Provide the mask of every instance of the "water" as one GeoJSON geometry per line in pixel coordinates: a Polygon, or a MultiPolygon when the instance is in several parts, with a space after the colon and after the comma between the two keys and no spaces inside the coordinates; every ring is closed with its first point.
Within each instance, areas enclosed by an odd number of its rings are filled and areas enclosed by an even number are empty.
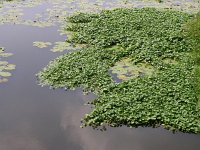
{"type": "Polygon", "coordinates": [[[7,59],[11,63],[16,64],[16,69],[12,71],[13,75],[6,84],[0,84],[0,150],[124,150],[189,150],[197,150],[200,146],[200,135],[179,133],[174,134],[171,132],[161,128],[135,128],[131,129],[126,127],[114,128],[108,128],[107,131],[102,132],[98,130],[94,130],[90,127],[80,129],[80,121],[84,114],[91,111],[90,107],[84,104],[96,97],[93,94],[83,95],[81,89],[77,89],[73,91],[65,91],[61,89],[51,90],[47,87],[42,87],[37,84],[37,80],[35,74],[48,64],[49,61],[52,60],[63,53],[54,53],[49,51],[50,47],[42,49],[32,46],[33,41],[47,41],[51,42],[60,41],[64,41],[65,36],[60,36],[57,31],[59,27],[55,26],[43,28],[34,27],[22,25],[7,25],[0,25],[0,45],[6,48],[7,52],[11,52],[15,55],[7,59]]]}

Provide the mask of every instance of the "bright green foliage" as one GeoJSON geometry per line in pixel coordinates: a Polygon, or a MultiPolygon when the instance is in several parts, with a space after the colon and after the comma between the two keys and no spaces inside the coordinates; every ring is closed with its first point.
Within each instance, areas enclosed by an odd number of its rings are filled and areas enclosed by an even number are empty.
{"type": "Polygon", "coordinates": [[[56,87],[60,87],[71,88],[81,86],[85,89],[89,90],[94,90],[97,92],[101,91],[109,85],[114,83],[108,72],[108,69],[116,62],[124,56],[125,56],[126,52],[122,49],[117,50],[110,48],[105,49],[107,48],[102,49],[100,48],[91,47],[89,48],[83,49],[79,51],[76,51],[72,53],[66,54],[56,59],[49,64],[48,68],[45,68],[42,73],[41,71],[38,75],[41,82],[45,85],[50,85],[56,87]]]}
{"type": "Polygon", "coordinates": [[[185,33],[189,36],[188,37],[193,39],[194,41],[194,49],[192,53],[191,54],[193,58],[195,63],[194,74],[195,74],[194,89],[198,98],[199,102],[199,107],[200,105],[200,12],[194,17],[195,18],[191,20],[185,25],[185,29],[187,32],[185,33]]]}
{"type": "Polygon", "coordinates": [[[85,49],[68,54],[65,54],[65,55],[58,58],[52,62],[50,64],[44,71],[39,73],[39,77],[43,84],[46,84],[51,85],[55,87],[64,87],[68,86],[69,88],[81,86],[88,89],[100,89],[105,86],[106,86],[112,82],[112,80],[107,71],[108,71],[109,67],[114,63],[115,57],[117,57],[117,55],[114,51],[97,49],[93,48],[87,48],[89,49],[85,49]]]}
{"type": "Polygon", "coordinates": [[[42,84],[57,87],[62,87],[71,88],[80,86],[87,90],[94,90],[98,97],[93,101],[94,109],[90,114],[87,114],[83,120],[83,125],[96,127],[107,124],[111,126],[117,126],[124,125],[138,127],[136,126],[160,125],[173,130],[180,130],[186,132],[200,132],[200,112],[197,106],[198,98],[194,89],[194,83],[197,79],[194,72],[194,62],[189,54],[193,48],[194,39],[188,39],[183,33],[182,25],[188,21],[192,16],[182,12],[169,11],[159,11],[155,9],[146,8],[144,9],[123,9],[107,10],[103,11],[98,14],[81,14],[70,17],[69,20],[72,24],[65,29],[74,33],[68,42],[82,44],[87,44],[88,47],[71,53],[66,54],[52,61],[38,76],[42,84]],[[137,65],[141,63],[151,65],[156,72],[150,75],[144,76],[139,76],[117,84],[112,79],[108,72],[113,66],[126,58],[128,58],[133,65],[137,65]]]}
{"type": "Polygon", "coordinates": [[[195,17],[193,18],[195,19],[190,20],[186,25],[186,29],[188,32],[189,36],[195,40],[197,40],[195,41],[199,44],[197,45],[200,46],[200,12],[198,13],[197,13],[195,17]]]}
{"type": "Polygon", "coordinates": [[[91,113],[85,117],[84,121],[85,125],[89,125],[95,127],[100,126],[102,123],[111,125],[112,126],[119,126],[124,124],[130,126],[136,127],[141,125],[144,126],[151,126],[162,125],[166,128],[173,130],[178,130],[186,132],[195,132],[195,133],[200,131],[200,119],[199,121],[200,113],[199,108],[197,108],[197,100],[193,91],[193,87],[191,81],[191,75],[192,67],[191,67],[185,63],[180,66],[173,65],[165,69],[157,74],[157,76],[132,79],[130,80],[114,86],[111,86],[100,95],[93,103],[95,105],[95,109],[91,113]]]}
{"type": "Polygon", "coordinates": [[[78,24],[74,24],[66,29],[68,30],[76,32],[70,42],[81,43],[87,43],[100,47],[109,47],[117,44],[131,52],[130,53],[131,57],[134,58],[134,62],[146,61],[154,65],[161,61],[157,59],[168,57],[175,57],[179,52],[183,52],[190,51],[190,48],[184,38],[181,34],[181,28],[182,24],[188,20],[190,16],[181,12],[167,11],[164,12],[146,8],[147,9],[118,9],[111,11],[106,10],[101,12],[100,14],[96,14],[95,18],[93,13],[92,15],[86,14],[84,18],[82,12],[80,15],[80,19],[77,15],[69,19],[71,22],[75,23],[78,21],[82,23],[78,24]]]}

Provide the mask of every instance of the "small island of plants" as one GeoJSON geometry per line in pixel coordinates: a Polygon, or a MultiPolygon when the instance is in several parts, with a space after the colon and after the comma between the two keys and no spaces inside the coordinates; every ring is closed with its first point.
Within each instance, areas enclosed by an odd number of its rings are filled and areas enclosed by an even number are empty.
{"type": "MultiPolygon", "coordinates": [[[[88,125],[95,128],[99,126],[106,125],[114,127],[125,125],[129,127],[148,126],[158,127],[159,126],[175,131],[177,130],[185,132],[200,133],[200,110],[199,106],[200,92],[200,64],[199,39],[200,23],[199,14],[193,15],[182,12],[167,10],[157,10],[153,8],[133,9],[120,8],[113,10],[104,10],[97,14],[79,13],[68,18],[68,26],[65,27],[67,31],[73,32],[72,37],[66,40],[73,44],[83,44],[88,46],[81,49],[63,55],[54,60],[38,74],[40,81],[43,85],[48,85],[56,88],[61,87],[68,89],[76,87],[81,87],[87,91],[93,91],[98,97],[92,102],[94,109],[90,114],[86,114],[82,122],[84,127],[88,125]],[[127,62],[130,67],[143,66],[138,75],[129,77],[127,80],[123,80],[119,83],[115,82],[109,71],[121,61],[127,62]],[[150,73],[141,70],[150,70],[150,73]]],[[[121,67],[122,71],[125,67],[121,67]]]]}

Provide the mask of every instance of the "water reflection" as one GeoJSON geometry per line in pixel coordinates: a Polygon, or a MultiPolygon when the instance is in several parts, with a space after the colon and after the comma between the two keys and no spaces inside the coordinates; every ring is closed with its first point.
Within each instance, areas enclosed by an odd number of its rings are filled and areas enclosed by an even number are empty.
{"type": "Polygon", "coordinates": [[[70,137],[71,140],[80,144],[81,145],[81,149],[86,150],[120,150],[124,149],[129,150],[161,150],[159,149],[166,150],[186,150],[190,149],[194,150],[200,146],[199,142],[200,136],[198,135],[193,135],[178,133],[174,134],[168,131],[161,128],[154,129],[152,128],[142,128],[142,127],[135,129],[130,129],[126,127],[116,128],[108,128],[107,131],[101,132],[102,131],[93,130],[90,128],[79,129],[79,123],[82,116],[87,110],[83,106],[75,104],[71,106],[69,105],[64,109],[62,114],[61,121],[61,126],[64,130],[67,137],[71,136],[70,137]]]}

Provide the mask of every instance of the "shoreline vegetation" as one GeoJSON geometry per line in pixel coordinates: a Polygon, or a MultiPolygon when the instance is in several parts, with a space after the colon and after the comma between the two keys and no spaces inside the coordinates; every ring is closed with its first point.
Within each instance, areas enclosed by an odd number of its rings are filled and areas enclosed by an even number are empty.
{"type": "MultiPolygon", "coordinates": [[[[199,14],[193,15],[181,12],[170,10],[157,10],[153,8],[132,9],[122,8],[111,10],[104,10],[97,14],[81,13],[72,16],[68,18],[69,25],[65,28],[67,32],[72,32],[72,36],[65,41],[74,44],[83,44],[87,46],[79,50],[65,54],[50,62],[48,66],[41,71],[37,75],[42,85],[47,85],[56,88],[60,88],[71,89],[77,87],[81,87],[87,91],[92,91],[98,96],[91,104],[95,107],[88,115],[87,113],[82,121],[82,126],[91,126],[95,128],[107,125],[114,127],[125,125],[129,127],[148,126],[156,127],[161,126],[169,130],[196,133],[200,133],[200,109],[198,105],[200,97],[200,70],[199,33],[199,14]],[[115,83],[108,71],[113,67],[118,65],[122,60],[126,65],[123,67],[119,67],[118,72],[124,72],[125,67],[135,68],[139,66],[144,66],[138,70],[139,75],[133,76],[119,83],[115,83]],[[126,67],[127,60],[129,60],[126,67]],[[150,74],[148,70],[152,71],[150,74]]],[[[134,73],[134,68],[131,72],[129,68],[129,72],[134,73]]]]}

